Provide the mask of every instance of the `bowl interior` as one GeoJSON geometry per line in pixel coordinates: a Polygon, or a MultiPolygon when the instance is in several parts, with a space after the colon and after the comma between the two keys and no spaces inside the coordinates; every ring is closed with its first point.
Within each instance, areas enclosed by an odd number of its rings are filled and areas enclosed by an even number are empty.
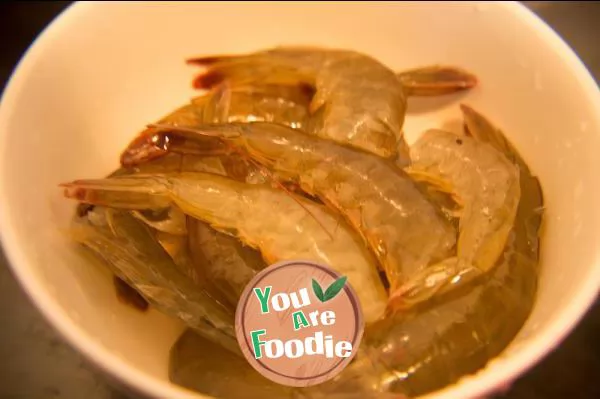
{"type": "Polygon", "coordinates": [[[190,88],[194,70],[183,62],[192,55],[246,52],[284,44],[306,44],[347,48],[370,54],[397,70],[428,64],[454,64],[476,73],[481,85],[467,94],[431,99],[411,99],[405,130],[410,142],[425,128],[444,126],[454,128],[460,120],[459,103],[463,101],[487,115],[507,134],[542,181],[546,204],[539,294],[535,308],[524,330],[503,357],[478,376],[439,394],[461,397],[478,394],[523,370],[566,334],[591,301],[598,286],[600,213],[597,207],[600,186],[595,171],[600,170],[599,145],[600,119],[597,87],[573,54],[547,27],[517,4],[386,3],[308,4],[121,3],[81,4],[72,7],[41,36],[22,62],[5,93],[0,111],[0,221],[4,248],[20,280],[43,312],[70,341],[102,366],[143,391],[162,397],[176,397],[184,393],[168,383],[166,365],[169,348],[182,330],[181,324],[154,311],[141,315],[116,301],[109,273],[83,258],[73,250],[65,231],[74,203],[63,198],[58,183],[84,177],[101,176],[116,168],[121,149],[147,122],[151,123],[197,94],[190,88]]]}

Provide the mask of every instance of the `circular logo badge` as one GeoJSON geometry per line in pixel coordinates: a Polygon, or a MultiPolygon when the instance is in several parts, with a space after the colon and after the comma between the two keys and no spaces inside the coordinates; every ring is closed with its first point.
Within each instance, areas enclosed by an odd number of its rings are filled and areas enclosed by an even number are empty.
{"type": "Polygon", "coordinates": [[[348,365],[358,350],[364,329],[364,322],[358,298],[346,278],[328,267],[309,261],[285,261],[273,265],[263,270],[252,279],[241,296],[236,313],[236,326],[237,340],[248,362],[265,377],[279,384],[298,387],[312,386],[326,381],[338,374],[348,365]]]}

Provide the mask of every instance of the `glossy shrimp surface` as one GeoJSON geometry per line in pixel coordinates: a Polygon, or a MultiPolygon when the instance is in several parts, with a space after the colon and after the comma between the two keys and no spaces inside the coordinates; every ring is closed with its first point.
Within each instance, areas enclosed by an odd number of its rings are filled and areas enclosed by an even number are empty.
{"type": "Polygon", "coordinates": [[[396,391],[412,396],[423,395],[453,383],[465,375],[473,373],[484,367],[492,358],[501,354],[520,330],[531,312],[537,291],[538,277],[539,244],[544,204],[541,185],[521,156],[499,129],[473,108],[463,105],[462,109],[468,134],[482,143],[487,143],[519,167],[520,177],[519,181],[521,196],[517,209],[517,218],[507,240],[507,245],[500,255],[497,267],[485,274],[426,304],[421,305],[404,314],[399,314],[373,325],[366,331],[365,340],[354,364],[348,367],[330,389],[349,386],[358,391],[396,391]]]}
{"type": "Polygon", "coordinates": [[[424,133],[411,150],[413,161],[410,172],[412,176],[436,183],[443,182],[450,190],[461,206],[458,239],[456,255],[426,269],[410,280],[392,296],[391,301],[402,303],[406,306],[426,299],[440,290],[446,290],[457,284],[461,284],[490,270],[496,264],[506,245],[508,237],[513,228],[521,194],[519,168],[502,153],[489,144],[471,137],[458,135],[440,130],[431,130],[424,133]]]}
{"type": "MultiPolygon", "coordinates": [[[[200,287],[208,292],[231,309],[235,309],[241,290],[257,271],[267,266],[259,253],[251,248],[243,245],[239,240],[215,230],[205,223],[188,216],[176,206],[166,208],[133,210],[131,214],[151,227],[158,242],[171,257],[176,267],[200,287]]],[[[144,174],[178,172],[201,172],[227,176],[238,181],[255,180],[256,170],[241,160],[226,156],[206,156],[170,153],[159,158],[153,159],[129,168],[121,168],[112,174],[111,177],[144,174]]]]}
{"type": "Polygon", "coordinates": [[[81,202],[127,209],[154,209],[176,205],[187,214],[210,224],[213,228],[233,234],[250,246],[260,250],[264,258],[270,263],[290,259],[305,259],[323,262],[347,277],[359,296],[366,322],[372,322],[382,317],[387,298],[382,284],[377,273],[375,260],[361,243],[360,239],[348,226],[325,207],[264,185],[245,184],[221,176],[198,173],[189,174],[183,173],[170,175],[138,175],[95,180],[81,180],[65,184],[65,195],[81,202]]]}
{"type": "Polygon", "coordinates": [[[401,399],[430,394],[484,368],[491,359],[500,355],[518,333],[531,312],[537,290],[540,231],[544,207],[541,183],[502,132],[480,113],[463,103],[464,134],[430,128],[409,149],[403,130],[409,97],[444,95],[476,87],[479,79],[464,69],[443,64],[422,66],[398,72],[366,54],[344,49],[285,46],[240,55],[199,57],[187,61],[204,69],[193,81],[195,89],[208,90],[140,130],[121,155],[119,168],[107,177],[76,180],[63,184],[64,196],[79,203],[70,235],[83,251],[111,270],[122,301],[141,309],[152,307],[184,323],[189,328],[172,347],[169,359],[170,382],[215,397],[259,397],[351,399],[378,397],[401,399]],[[233,317],[240,296],[251,279],[269,263],[302,258],[327,265],[347,278],[359,300],[365,322],[364,336],[352,362],[339,375],[317,386],[293,388],[270,383],[240,357],[233,317]]]}
{"type": "Polygon", "coordinates": [[[453,383],[463,376],[474,373],[485,366],[490,359],[500,354],[520,330],[532,309],[537,285],[537,268],[534,260],[515,251],[513,247],[507,251],[501,265],[482,281],[477,284],[469,286],[440,301],[431,301],[428,307],[413,310],[407,313],[388,318],[365,332],[365,337],[355,362],[349,366],[333,385],[332,389],[337,389],[337,385],[350,386],[359,391],[395,391],[414,397],[426,394],[453,383]]]}
{"type": "Polygon", "coordinates": [[[197,98],[193,102],[203,104],[202,116],[205,123],[256,122],[269,122],[282,124],[293,128],[302,129],[306,128],[308,121],[308,110],[313,91],[308,85],[279,85],[257,84],[231,87],[226,84],[215,87],[205,96],[197,98]]]}
{"type": "Polygon", "coordinates": [[[293,84],[304,83],[315,88],[315,94],[311,102],[312,126],[307,129],[309,133],[347,145],[353,146],[386,158],[398,156],[401,164],[408,163],[408,154],[402,131],[406,109],[406,97],[401,82],[391,70],[373,58],[353,51],[295,47],[282,47],[246,55],[223,57],[207,57],[195,59],[190,62],[207,66],[208,70],[196,80],[197,87],[209,87],[219,82],[230,82],[233,86],[261,81],[276,84],[293,84]]]}
{"type": "MultiPolygon", "coordinates": [[[[217,87],[202,96],[197,97],[157,121],[157,123],[173,126],[193,126],[205,123],[245,122],[263,121],[282,124],[295,128],[305,128],[308,121],[308,107],[312,92],[309,87],[301,85],[269,85],[255,84],[232,88],[228,86],[217,87]]],[[[161,157],[168,153],[176,153],[202,156],[227,154],[227,149],[217,141],[208,139],[191,142],[174,138],[169,135],[169,129],[149,127],[140,132],[121,155],[121,164],[125,167],[139,166],[147,162],[161,157]]]]}
{"type": "Polygon", "coordinates": [[[408,175],[391,163],[374,155],[339,145],[331,141],[309,136],[284,126],[264,123],[203,126],[191,131],[174,129],[173,133],[189,137],[197,135],[210,135],[218,137],[241,149],[254,160],[275,171],[283,178],[287,178],[299,184],[303,190],[320,198],[332,208],[341,213],[346,219],[362,236],[379,259],[393,292],[407,279],[433,262],[445,258],[455,243],[455,232],[450,224],[417,187],[408,175]]]}

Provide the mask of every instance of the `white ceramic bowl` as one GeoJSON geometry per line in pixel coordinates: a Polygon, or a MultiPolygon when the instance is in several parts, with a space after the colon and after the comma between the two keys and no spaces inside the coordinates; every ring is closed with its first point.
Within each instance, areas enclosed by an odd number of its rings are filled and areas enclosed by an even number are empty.
{"type": "Polygon", "coordinates": [[[600,281],[600,177],[600,98],[597,86],[577,57],[553,31],[522,6],[514,3],[404,3],[291,4],[131,3],[83,3],[72,6],[50,25],[32,46],[18,66],[4,94],[0,110],[0,224],[3,246],[17,277],[40,310],[71,343],[101,367],[138,390],[157,397],[179,398],[194,395],[169,383],[166,366],[169,348],[183,328],[180,324],[156,312],[141,314],[117,303],[108,273],[87,264],[76,255],[63,233],[74,204],[62,198],[57,183],[77,178],[104,175],[117,165],[120,150],[145,123],[154,121],[193,95],[190,83],[194,70],[183,63],[191,55],[251,51],[281,44],[312,44],[353,49],[371,54],[397,70],[426,64],[441,63],[459,65],[477,74],[481,86],[463,96],[412,101],[405,130],[410,138],[428,126],[438,126],[459,117],[458,101],[464,101],[486,114],[506,132],[541,179],[548,209],[542,247],[542,273],[536,306],[523,331],[507,351],[483,371],[432,395],[436,398],[475,398],[518,376],[556,346],[575,325],[596,296],[600,281]]]}

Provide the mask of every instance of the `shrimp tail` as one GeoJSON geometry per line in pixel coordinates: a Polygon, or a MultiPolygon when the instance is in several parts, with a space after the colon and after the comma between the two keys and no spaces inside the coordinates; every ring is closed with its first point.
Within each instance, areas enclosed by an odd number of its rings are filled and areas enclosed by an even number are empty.
{"type": "Polygon", "coordinates": [[[448,66],[433,65],[402,71],[396,75],[402,84],[408,96],[437,96],[467,90],[475,87],[478,83],[477,77],[469,72],[456,67],[448,66]]]}
{"type": "Polygon", "coordinates": [[[226,64],[239,58],[235,56],[208,56],[202,57],[191,58],[185,61],[189,65],[193,65],[205,67],[208,69],[204,74],[200,74],[195,77],[192,83],[193,88],[198,89],[208,89],[217,86],[225,81],[231,73],[227,73],[220,68],[214,66],[221,64],[226,64]]]}
{"type": "Polygon", "coordinates": [[[304,76],[294,67],[285,63],[272,58],[269,54],[262,53],[234,56],[215,56],[195,58],[188,61],[188,64],[203,66],[207,69],[194,78],[192,85],[195,89],[211,89],[225,81],[229,82],[234,86],[250,85],[259,82],[263,84],[288,85],[297,85],[301,83],[312,83],[312,80],[304,76]]]}
{"type": "Polygon", "coordinates": [[[208,73],[202,74],[197,75],[192,81],[192,87],[197,90],[208,89],[217,86],[227,80],[227,75],[222,73],[219,71],[209,71],[208,73]]]}
{"type": "MultiPolygon", "coordinates": [[[[250,81],[257,81],[262,78],[266,78],[268,72],[274,73],[280,70],[282,66],[271,65],[265,58],[255,55],[243,56],[235,56],[222,55],[218,56],[197,57],[186,60],[187,64],[199,66],[208,68],[205,72],[197,76],[193,81],[193,87],[197,89],[208,89],[216,86],[226,81],[232,81],[238,84],[243,80],[250,81]]],[[[479,83],[475,75],[458,67],[438,65],[431,65],[398,72],[397,76],[409,96],[438,96],[471,89],[479,83]]],[[[288,78],[294,74],[286,68],[282,68],[288,72],[280,75],[288,75],[288,78]]],[[[267,77],[273,80],[273,75],[267,77]]]]}

